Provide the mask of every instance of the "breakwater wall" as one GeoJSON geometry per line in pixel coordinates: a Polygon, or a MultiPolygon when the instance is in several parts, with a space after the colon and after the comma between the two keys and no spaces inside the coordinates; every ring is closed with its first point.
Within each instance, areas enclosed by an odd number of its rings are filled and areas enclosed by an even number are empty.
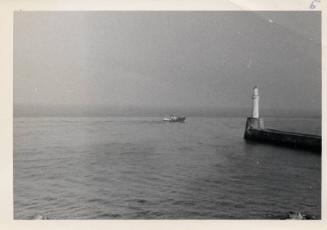
{"type": "MultiPolygon", "coordinates": [[[[318,153],[321,153],[321,136],[300,133],[280,131],[280,130],[262,128],[258,125],[259,121],[255,121],[255,118],[247,118],[247,121],[244,135],[244,139],[248,141],[252,141],[282,146],[293,148],[308,150],[318,153]]],[[[261,124],[263,121],[261,118],[261,124]]]]}
{"type": "Polygon", "coordinates": [[[322,141],[321,136],[299,133],[282,131],[273,129],[268,129],[264,127],[264,123],[263,119],[259,115],[259,91],[257,86],[253,87],[252,100],[252,116],[247,118],[245,131],[244,135],[244,139],[248,141],[253,141],[266,143],[283,146],[294,148],[309,150],[321,153],[321,149],[322,141]]]}

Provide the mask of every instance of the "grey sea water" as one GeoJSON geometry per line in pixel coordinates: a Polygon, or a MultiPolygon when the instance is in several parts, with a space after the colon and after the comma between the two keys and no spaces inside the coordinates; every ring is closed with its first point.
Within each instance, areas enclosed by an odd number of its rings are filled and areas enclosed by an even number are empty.
{"type": "MultiPolygon", "coordinates": [[[[245,118],[211,118],[189,117],[185,123],[163,123],[160,118],[150,117],[112,117],[90,118],[62,117],[40,117],[36,118],[14,118],[14,219],[28,219],[37,214],[46,216],[50,219],[275,219],[291,211],[295,211],[321,218],[321,155],[303,151],[258,144],[247,144],[243,139],[245,118]]],[[[320,134],[320,119],[288,118],[265,119],[265,126],[291,131],[320,134]]]]}

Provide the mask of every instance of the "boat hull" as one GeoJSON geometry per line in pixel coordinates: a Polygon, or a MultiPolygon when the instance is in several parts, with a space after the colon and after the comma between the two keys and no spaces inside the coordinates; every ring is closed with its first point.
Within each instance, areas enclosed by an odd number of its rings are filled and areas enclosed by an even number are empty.
{"type": "Polygon", "coordinates": [[[178,117],[176,118],[164,118],[163,121],[170,122],[184,122],[186,118],[187,117],[178,117]]]}

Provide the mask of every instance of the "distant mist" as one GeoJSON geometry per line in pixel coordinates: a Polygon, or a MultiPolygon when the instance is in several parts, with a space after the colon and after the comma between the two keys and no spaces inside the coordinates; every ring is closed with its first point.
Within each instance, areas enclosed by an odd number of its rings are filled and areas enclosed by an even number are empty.
{"type": "MultiPolygon", "coordinates": [[[[177,115],[201,117],[248,117],[251,113],[251,108],[234,108],[202,107],[160,107],[120,106],[69,106],[59,105],[55,106],[39,105],[14,105],[14,117],[39,117],[46,116],[63,117],[67,116],[78,117],[94,117],[117,116],[163,117],[172,113],[177,115]]],[[[272,116],[277,117],[314,117],[321,118],[321,110],[314,111],[296,110],[282,110],[262,109],[261,114],[262,117],[268,117],[272,116]]]]}
{"type": "Polygon", "coordinates": [[[188,11],[146,12],[140,11],[126,12],[120,11],[82,12],[34,12],[18,11],[14,13],[13,90],[14,112],[15,116],[164,116],[169,113],[182,114],[186,116],[248,116],[251,110],[251,100],[252,88],[257,84],[260,94],[260,108],[262,116],[321,116],[321,12],[248,12],[208,11],[198,12],[188,11]]]}

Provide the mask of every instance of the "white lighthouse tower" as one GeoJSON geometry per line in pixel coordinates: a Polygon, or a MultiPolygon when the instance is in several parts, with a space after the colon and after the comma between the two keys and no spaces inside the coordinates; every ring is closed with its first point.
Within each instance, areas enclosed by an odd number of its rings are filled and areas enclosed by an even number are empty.
{"type": "Polygon", "coordinates": [[[252,96],[252,112],[251,117],[249,117],[247,118],[246,127],[244,135],[244,138],[247,139],[249,134],[249,133],[253,132],[250,130],[257,130],[264,129],[264,122],[262,118],[260,118],[259,113],[259,90],[257,86],[256,85],[253,89],[252,96]]]}
{"type": "Polygon", "coordinates": [[[253,104],[252,105],[252,118],[254,118],[258,119],[259,117],[259,91],[257,86],[256,85],[253,89],[252,100],[253,104]]]}

